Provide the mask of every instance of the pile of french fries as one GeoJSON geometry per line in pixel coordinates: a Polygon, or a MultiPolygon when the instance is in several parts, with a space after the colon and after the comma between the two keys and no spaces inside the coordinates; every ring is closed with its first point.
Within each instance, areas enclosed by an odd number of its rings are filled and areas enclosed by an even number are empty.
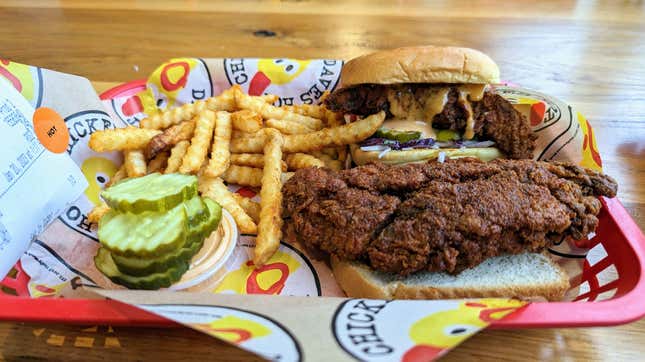
{"type": "MultiPolygon", "coordinates": [[[[282,198],[281,189],[283,182],[291,176],[294,170],[309,167],[326,167],[338,170],[346,165],[348,156],[347,145],[359,142],[372,135],[383,123],[385,116],[383,112],[346,124],[340,116],[320,105],[307,105],[276,107],[271,104],[277,100],[275,95],[253,96],[246,95],[239,86],[234,86],[219,95],[202,101],[198,101],[152,115],[140,121],[140,128],[130,127],[100,131],[92,134],[89,143],[90,148],[98,152],[123,151],[124,163],[111,179],[108,186],[126,178],[140,177],[153,172],[194,174],[198,176],[200,194],[216,201],[232,215],[242,233],[257,235],[253,261],[258,267],[266,263],[279,247],[282,226],[281,211],[282,198]],[[228,191],[227,183],[260,188],[260,203],[228,191]]],[[[89,215],[90,222],[96,222],[110,209],[104,204],[95,208],[89,215]]]]}

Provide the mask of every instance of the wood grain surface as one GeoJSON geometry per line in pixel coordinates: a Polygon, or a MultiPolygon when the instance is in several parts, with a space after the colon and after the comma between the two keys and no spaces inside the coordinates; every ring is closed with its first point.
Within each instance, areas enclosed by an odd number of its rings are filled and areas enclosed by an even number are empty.
{"type": "MultiPolygon", "coordinates": [[[[566,100],[588,117],[595,130],[605,172],[618,179],[620,199],[641,228],[645,229],[645,116],[645,9],[642,1],[543,1],[539,2],[465,1],[397,1],[394,6],[385,1],[241,1],[233,3],[190,1],[0,1],[0,57],[20,62],[85,76],[104,88],[120,82],[144,78],[159,64],[168,58],[180,56],[215,57],[318,57],[347,59],[373,50],[407,45],[430,44],[467,46],[483,50],[499,63],[503,78],[566,100]]],[[[0,357],[9,360],[251,360],[258,359],[250,354],[188,329],[157,329],[0,323],[0,357]]],[[[636,361],[645,359],[645,320],[627,325],[605,328],[486,331],[477,335],[449,354],[444,361],[476,360],[493,361],[540,360],[598,360],[636,361]]]]}

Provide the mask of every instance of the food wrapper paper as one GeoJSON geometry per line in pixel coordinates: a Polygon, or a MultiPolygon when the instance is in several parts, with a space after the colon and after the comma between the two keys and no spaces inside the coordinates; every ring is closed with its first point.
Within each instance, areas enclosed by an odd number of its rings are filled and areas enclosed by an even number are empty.
{"type": "MultiPolygon", "coordinates": [[[[93,259],[97,249],[96,228],[87,222],[87,214],[99,201],[99,192],[114,174],[122,161],[118,154],[96,154],[87,147],[89,135],[97,130],[135,125],[148,114],[213,96],[236,84],[251,95],[275,94],[280,97],[275,105],[316,104],[325,90],[332,91],[338,84],[342,61],[332,60],[177,58],[164,63],[151,74],[144,88],[135,82],[103,95],[102,105],[94,92],[87,88],[87,80],[62,79],[41,83],[38,97],[50,100],[51,107],[63,114],[70,134],[70,142],[67,152],[81,169],[89,185],[79,199],[65,210],[22,256],[11,274],[2,283],[16,295],[33,297],[78,297],[78,290],[88,290],[138,307],[239,346],[266,358],[276,360],[336,360],[353,359],[381,361],[399,360],[416,361],[436,358],[494,321],[504,317],[526,304],[515,300],[491,299],[437,301],[388,301],[345,298],[326,263],[311,258],[294,246],[283,242],[278,251],[262,268],[256,268],[250,260],[255,237],[241,234],[233,253],[219,274],[185,292],[157,291],[129,291],[112,283],[94,268],[93,259]]],[[[602,165],[590,123],[569,105],[542,93],[507,84],[497,84],[494,88],[526,115],[539,139],[534,159],[569,161],[600,171],[602,165]]],[[[548,250],[570,275],[572,288],[566,296],[571,301],[586,290],[578,288],[584,261],[602,257],[603,250],[588,250],[584,241],[563,240],[548,250]]],[[[257,190],[229,184],[230,189],[250,197],[257,197],[257,190]]],[[[11,69],[0,63],[0,71],[11,73],[11,69]]],[[[50,72],[29,66],[39,72],[50,72]]]]}

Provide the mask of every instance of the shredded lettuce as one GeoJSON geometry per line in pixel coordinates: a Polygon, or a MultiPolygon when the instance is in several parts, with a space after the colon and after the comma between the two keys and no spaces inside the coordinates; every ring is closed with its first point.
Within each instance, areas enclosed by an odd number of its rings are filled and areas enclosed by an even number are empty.
{"type": "Polygon", "coordinates": [[[470,140],[466,141],[462,140],[439,142],[432,138],[416,139],[405,142],[401,142],[389,139],[372,137],[362,142],[360,146],[363,151],[373,151],[382,150],[386,148],[393,150],[423,149],[428,148],[480,148],[491,147],[496,144],[492,141],[486,141],[470,140]]]}

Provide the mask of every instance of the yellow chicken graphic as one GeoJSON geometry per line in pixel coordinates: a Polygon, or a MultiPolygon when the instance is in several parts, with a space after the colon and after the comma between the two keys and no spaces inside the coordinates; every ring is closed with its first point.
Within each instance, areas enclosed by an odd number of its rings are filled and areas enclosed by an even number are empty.
{"type": "Polygon", "coordinates": [[[414,323],[409,331],[410,338],[416,345],[408,350],[403,356],[402,361],[409,362],[428,361],[440,355],[445,351],[457,345],[479,330],[487,326],[493,321],[501,319],[527,303],[517,300],[495,299],[479,299],[481,300],[465,301],[460,303],[457,309],[450,310],[434,313],[414,323]]]}
{"type": "Polygon", "coordinates": [[[28,284],[29,292],[32,298],[51,297],[55,297],[60,295],[62,289],[70,283],[65,282],[55,285],[36,284],[31,282],[28,284]]]}
{"type": "Polygon", "coordinates": [[[191,326],[205,333],[219,338],[231,343],[238,344],[242,343],[250,339],[262,337],[271,334],[271,330],[265,326],[257,322],[229,315],[211,322],[207,324],[203,323],[196,323],[191,326]]]}
{"type": "Polygon", "coordinates": [[[276,295],[281,293],[290,274],[294,273],[300,266],[300,263],[290,255],[279,250],[266,264],[257,269],[251,260],[241,265],[240,269],[235,270],[227,274],[221,284],[215,289],[214,293],[231,292],[238,294],[263,294],[276,295]]]}
{"type": "Polygon", "coordinates": [[[583,157],[580,163],[581,166],[599,171],[602,171],[602,162],[597,148],[597,144],[595,138],[592,127],[582,114],[578,113],[577,116],[578,121],[584,136],[582,148],[582,153],[583,157]]]}
{"type": "Polygon", "coordinates": [[[33,100],[35,95],[34,88],[34,82],[28,65],[17,63],[2,59],[0,59],[0,78],[4,78],[6,80],[17,90],[21,93],[21,95],[29,101],[33,100]]]}
{"type": "Polygon", "coordinates": [[[530,125],[533,127],[537,126],[542,123],[547,107],[546,103],[542,101],[530,98],[526,98],[522,97],[522,98],[517,99],[517,103],[513,104],[513,107],[525,116],[530,121],[530,125]]]}
{"type": "Polygon", "coordinates": [[[174,58],[159,67],[152,73],[148,79],[148,83],[154,85],[158,92],[157,96],[161,99],[156,99],[153,93],[150,89],[140,93],[138,95],[143,107],[143,111],[148,114],[152,114],[158,111],[159,108],[165,109],[169,109],[176,105],[176,100],[179,96],[180,92],[186,87],[189,79],[190,72],[198,66],[200,60],[193,58],[174,58]]]}
{"type": "Polygon", "coordinates": [[[82,162],[81,169],[88,183],[88,186],[85,191],[86,196],[95,206],[100,204],[99,194],[104,186],[117,171],[117,166],[109,159],[102,157],[89,157],[82,162]]]}
{"type": "Polygon", "coordinates": [[[248,93],[250,95],[262,95],[268,86],[272,84],[279,85],[287,84],[299,76],[308,66],[310,61],[299,60],[295,59],[260,59],[258,62],[258,71],[250,81],[248,93]]]}

